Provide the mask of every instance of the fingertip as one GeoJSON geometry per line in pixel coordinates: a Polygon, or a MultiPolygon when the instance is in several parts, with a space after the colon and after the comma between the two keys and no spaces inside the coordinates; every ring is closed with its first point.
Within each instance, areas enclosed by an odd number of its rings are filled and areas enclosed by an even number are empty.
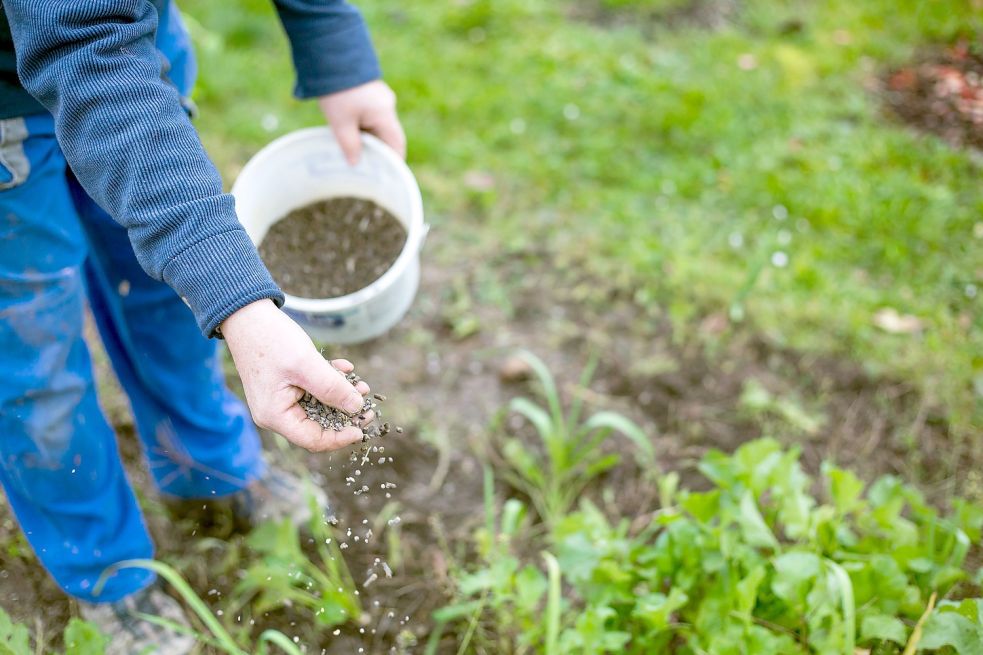
{"type": "Polygon", "coordinates": [[[367,395],[371,390],[367,383],[360,381],[356,384],[355,388],[363,397],[367,395]]]}
{"type": "Polygon", "coordinates": [[[356,123],[348,123],[346,122],[339,125],[334,125],[333,128],[336,139],[346,160],[350,166],[356,166],[360,158],[361,146],[361,139],[359,127],[356,123]]]}
{"type": "Polygon", "coordinates": [[[361,152],[361,142],[360,133],[356,130],[354,134],[347,138],[345,143],[342,144],[342,148],[346,159],[349,165],[353,167],[357,165],[359,161],[361,152]]]}
{"type": "Polygon", "coordinates": [[[347,374],[354,370],[354,364],[350,361],[346,359],[341,358],[337,359],[331,360],[331,364],[337,369],[342,372],[347,374]]]}
{"type": "Polygon", "coordinates": [[[364,397],[353,389],[354,393],[348,396],[344,402],[342,409],[349,414],[354,415],[360,413],[365,404],[364,397]]]}

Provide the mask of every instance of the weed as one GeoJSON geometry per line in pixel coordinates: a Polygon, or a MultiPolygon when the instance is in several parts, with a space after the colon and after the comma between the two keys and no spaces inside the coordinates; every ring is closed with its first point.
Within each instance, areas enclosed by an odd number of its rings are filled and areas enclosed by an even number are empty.
{"type": "MultiPolygon", "coordinates": [[[[72,618],[64,630],[65,655],[102,655],[109,643],[108,638],[100,632],[94,624],[77,618],[72,618]]],[[[39,644],[37,651],[30,646],[30,637],[28,628],[21,624],[14,623],[6,612],[0,607],[0,655],[34,655],[41,652],[39,644]]]]}
{"type": "Polygon", "coordinates": [[[345,563],[336,535],[322,519],[320,511],[314,511],[310,525],[319,561],[315,562],[308,558],[301,547],[296,527],[287,519],[279,523],[267,523],[255,528],[245,542],[254,555],[234,591],[236,597],[233,612],[250,602],[256,612],[263,612],[292,605],[308,611],[321,626],[330,627],[358,619],[361,609],[355,590],[355,584],[345,563]]]}
{"type": "MultiPolygon", "coordinates": [[[[615,453],[602,454],[601,447],[610,436],[618,433],[631,441],[642,471],[650,472],[657,470],[653,444],[640,428],[624,416],[608,411],[600,411],[583,420],[584,402],[580,394],[575,394],[566,411],[552,374],[541,360],[529,352],[521,352],[517,355],[528,363],[538,383],[545,407],[523,397],[512,399],[508,409],[525,418],[533,427],[540,442],[532,447],[518,436],[506,436],[501,439],[501,455],[506,465],[501,474],[506,481],[529,497],[540,516],[547,524],[552,525],[571,507],[590,482],[619,463],[621,457],[615,453]]],[[[587,389],[597,362],[593,359],[584,369],[579,382],[580,388],[587,389]]]]}
{"type": "Polygon", "coordinates": [[[825,417],[805,409],[799,400],[788,396],[773,394],[754,378],[744,383],[740,401],[741,410],[765,424],[775,424],[778,429],[786,428],[810,436],[817,436],[825,422],[825,417]]]}
{"type": "Polygon", "coordinates": [[[460,571],[454,576],[460,601],[440,609],[434,615],[435,627],[426,649],[427,655],[433,655],[446,626],[459,621],[467,623],[460,635],[458,653],[473,652],[520,652],[541,649],[545,652],[555,652],[561,616],[559,565],[551,555],[543,554],[550,571],[546,576],[533,565],[522,563],[515,548],[527,538],[528,520],[526,505],[513,498],[505,502],[500,511],[495,502],[494,479],[491,469],[485,468],[484,479],[485,523],[475,533],[474,538],[482,566],[472,571],[460,571]],[[544,626],[539,610],[542,599],[547,595],[547,619],[544,626]],[[519,635],[514,642],[510,641],[512,635],[519,635]]]}

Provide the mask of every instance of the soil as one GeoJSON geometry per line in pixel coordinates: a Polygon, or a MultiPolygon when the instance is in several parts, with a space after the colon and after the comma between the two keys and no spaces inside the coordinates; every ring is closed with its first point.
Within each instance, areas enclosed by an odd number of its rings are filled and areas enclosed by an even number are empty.
{"type": "Polygon", "coordinates": [[[259,246],[260,254],[275,280],[286,293],[303,298],[331,298],[350,294],[367,286],[379,278],[397,259],[406,241],[406,231],[401,222],[383,208],[368,200],[351,197],[344,197],[320,201],[293,211],[272,226],[259,246]]]}
{"type": "Polygon", "coordinates": [[[937,134],[954,146],[969,146],[983,150],[983,51],[963,41],[954,45],[922,54],[918,60],[884,75],[881,86],[885,102],[895,115],[920,129],[937,134]]]}
{"type": "MultiPolygon", "coordinates": [[[[474,557],[470,538],[483,521],[482,461],[494,461],[494,436],[503,430],[523,435],[529,426],[509,420],[490,428],[500,409],[514,396],[534,396],[534,385],[512,356],[515,348],[527,348],[545,360],[566,398],[580,393],[590,410],[613,409],[635,420],[653,439],[662,469],[679,471],[686,486],[705,485],[694,464],[711,447],[728,451],[767,432],[801,448],[806,469],[814,475],[825,458],[857,469],[865,480],[889,472],[920,482],[930,498],[941,499],[951,490],[953,442],[937,409],[906,382],[872,377],[850,361],[786,349],[761,336],[752,326],[730,324],[724,315],[710,314],[681,335],[657,309],[634,304],[630,284],[615,288],[582,272],[589,268],[545,250],[489,251],[438,231],[431,239],[418,300],[405,320],[384,337],[355,347],[325,347],[326,357],[346,356],[377,393],[386,393],[385,414],[405,429],[346,451],[320,456],[287,447],[276,455],[288,465],[308,472],[325,487],[334,503],[338,533],[363,536],[344,551],[367,614],[364,624],[342,626],[337,635],[310,624],[310,618],[288,609],[254,617],[256,629],[274,627],[306,644],[309,654],[423,652],[403,644],[427,641],[433,610],[448,601],[453,571],[474,557]],[[751,412],[741,399],[750,380],[778,397],[795,399],[820,425],[818,430],[800,429],[767,412],[751,412]],[[592,352],[602,356],[589,390],[578,390],[575,383],[592,352]],[[467,320],[479,327],[462,338],[455,307],[467,307],[467,320]],[[380,575],[366,586],[385,561],[395,575],[380,575]]],[[[117,426],[130,479],[138,490],[162,558],[177,565],[206,602],[215,604],[232,591],[241,565],[234,555],[241,538],[222,511],[170,513],[153,494],[128,418],[117,426]]],[[[41,628],[52,646],[73,610],[29,552],[4,503],[0,506],[0,602],[16,619],[41,628]]],[[[654,491],[628,456],[588,493],[600,506],[621,514],[641,514],[652,509],[654,491]]],[[[111,379],[104,358],[96,357],[102,379],[111,379]]],[[[449,637],[436,652],[456,652],[449,637]]],[[[500,485],[499,495],[516,495],[500,485]]],[[[607,448],[625,448],[616,439],[607,448]]]]}

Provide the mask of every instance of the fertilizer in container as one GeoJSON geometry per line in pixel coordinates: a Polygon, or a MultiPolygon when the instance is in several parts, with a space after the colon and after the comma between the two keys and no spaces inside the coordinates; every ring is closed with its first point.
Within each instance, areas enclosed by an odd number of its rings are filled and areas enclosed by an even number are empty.
{"type": "Polygon", "coordinates": [[[281,137],[256,154],[244,167],[233,188],[239,218],[286,297],[284,310],[314,338],[328,343],[356,343],[377,337],[397,323],[410,307],[419,283],[419,255],[426,233],[419,187],[407,166],[391,149],[370,135],[363,135],[363,150],[358,165],[350,167],[329,128],[309,128],[281,137]]]}

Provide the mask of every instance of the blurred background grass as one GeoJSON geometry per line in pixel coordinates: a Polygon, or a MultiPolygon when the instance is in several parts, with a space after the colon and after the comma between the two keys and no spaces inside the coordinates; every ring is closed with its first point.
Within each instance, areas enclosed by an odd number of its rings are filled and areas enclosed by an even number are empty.
{"type": "MultiPolygon", "coordinates": [[[[695,328],[701,318],[718,312],[784,346],[848,357],[875,374],[910,380],[946,412],[954,436],[973,447],[983,424],[983,315],[978,291],[983,285],[983,190],[980,157],[910,130],[886,117],[873,87],[877,77],[927,46],[981,33],[983,11],[978,1],[744,0],[728,25],[711,30],[683,20],[662,22],[653,16],[673,14],[674,0],[466,0],[399,3],[365,0],[358,3],[370,24],[388,82],[396,90],[409,142],[409,161],[422,184],[429,220],[453,242],[482,243],[506,253],[545,243],[563,266],[607,280],[659,314],[669,315],[680,336],[695,328]],[[874,316],[885,308],[916,317],[922,329],[899,335],[877,328],[874,316]]],[[[268,0],[242,0],[233,7],[218,0],[202,0],[184,5],[203,71],[196,90],[202,138],[229,182],[253,152],[277,135],[322,121],[314,105],[290,100],[293,77],[287,46],[268,0]]]]}

